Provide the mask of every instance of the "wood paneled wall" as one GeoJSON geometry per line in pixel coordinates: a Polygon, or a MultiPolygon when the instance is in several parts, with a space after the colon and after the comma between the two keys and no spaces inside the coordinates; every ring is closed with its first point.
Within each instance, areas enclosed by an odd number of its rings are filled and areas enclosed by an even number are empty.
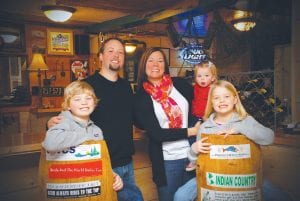
{"type": "MultiPolygon", "coordinates": [[[[74,60],[89,60],[89,74],[91,74],[97,69],[99,65],[97,56],[94,45],[90,55],[75,55],[75,51],[73,55],[51,55],[47,53],[47,26],[26,25],[26,34],[26,52],[28,56],[28,66],[31,62],[33,53],[38,52],[42,53],[45,61],[48,67],[48,71],[42,73],[41,77],[43,86],[43,79],[48,78],[48,79],[55,75],[56,79],[51,82],[51,87],[64,87],[68,85],[71,81],[71,62],[74,60]]],[[[42,101],[43,106],[53,108],[60,108],[62,100],[62,97],[45,97],[42,101]]],[[[38,86],[38,81],[37,72],[29,72],[30,80],[30,89],[34,86],[38,86]]],[[[34,107],[37,103],[37,97],[32,95],[32,106],[34,107]]],[[[72,30],[74,35],[77,34],[82,34],[82,30],[72,30]]]]}

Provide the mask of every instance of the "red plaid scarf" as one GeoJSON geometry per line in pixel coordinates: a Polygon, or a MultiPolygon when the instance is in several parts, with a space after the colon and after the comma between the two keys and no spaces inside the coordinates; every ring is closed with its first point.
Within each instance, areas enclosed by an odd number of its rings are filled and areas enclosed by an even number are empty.
{"type": "Polygon", "coordinates": [[[169,92],[172,90],[173,84],[171,79],[170,76],[165,74],[163,77],[162,82],[158,85],[153,85],[148,82],[143,82],[143,87],[148,94],[156,101],[161,104],[162,107],[169,120],[169,128],[180,128],[182,127],[183,117],[182,112],[175,100],[170,97],[169,96],[169,92]]]}

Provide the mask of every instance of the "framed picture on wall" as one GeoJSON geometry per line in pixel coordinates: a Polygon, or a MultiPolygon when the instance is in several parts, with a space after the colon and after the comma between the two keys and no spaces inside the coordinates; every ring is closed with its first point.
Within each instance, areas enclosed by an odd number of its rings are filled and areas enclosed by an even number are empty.
{"type": "Polygon", "coordinates": [[[72,60],[71,63],[71,81],[86,79],[89,75],[89,73],[88,60],[72,60]]]}
{"type": "Polygon", "coordinates": [[[161,48],[162,50],[165,54],[167,59],[168,65],[170,65],[170,48],[161,48]]]}
{"type": "Polygon", "coordinates": [[[50,28],[52,29],[47,29],[47,48],[48,54],[59,55],[72,55],[74,54],[73,35],[73,31],[71,30],[58,29],[54,29],[50,28]]]}
{"type": "Polygon", "coordinates": [[[46,41],[47,43],[46,34],[46,30],[38,29],[34,29],[32,30],[31,31],[31,43],[32,53],[37,53],[46,54],[46,41]]]}

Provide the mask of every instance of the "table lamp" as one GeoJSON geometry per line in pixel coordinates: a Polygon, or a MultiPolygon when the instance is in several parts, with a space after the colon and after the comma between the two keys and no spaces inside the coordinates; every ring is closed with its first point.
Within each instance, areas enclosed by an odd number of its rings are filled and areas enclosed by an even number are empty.
{"type": "Polygon", "coordinates": [[[48,69],[48,67],[45,62],[43,58],[42,54],[38,53],[35,53],[34,52],[32,61],[29,67],[29,70],[32,71],[37,71],[38,81],[39,95],[37,104],[37,108],[41,108],[42,106],[42,99],[41,86],[42,88],[41,81],[41,71],[49,70],[48,69]]]}

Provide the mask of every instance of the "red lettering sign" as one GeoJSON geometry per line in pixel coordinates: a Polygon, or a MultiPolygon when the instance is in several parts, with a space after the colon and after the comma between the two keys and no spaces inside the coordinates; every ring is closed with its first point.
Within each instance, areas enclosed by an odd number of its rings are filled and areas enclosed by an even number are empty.
{"type": "Polygon", "coordinates": [[[48,175],[49,179],[59,179],[74,178],[89,177],[102,175],[102,161],[97,161],[95,162],[76,163],[74,164],[54,164],[49,167],[48,171],[48,175]]]}

